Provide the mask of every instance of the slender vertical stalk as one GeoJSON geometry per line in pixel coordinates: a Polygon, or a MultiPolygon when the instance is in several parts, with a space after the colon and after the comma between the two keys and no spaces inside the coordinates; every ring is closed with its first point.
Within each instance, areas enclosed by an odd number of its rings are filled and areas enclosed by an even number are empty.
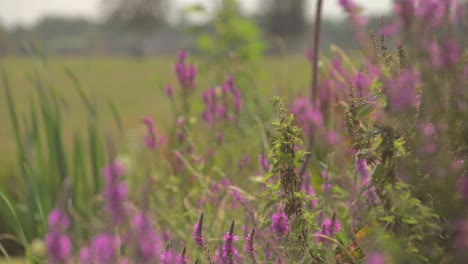
{"type": "MultiPolygon", "coordinates": [[[[323,0],[318,0],[317,2],[315,22],[313,50],[312,74],[310,99],[312,106],[315,106],[317,102],[318,78],[318,58],[320,38],[321,22],[323,0]]],[[[311,156],[311,152],[314,144],[313,140],[313,136],[310,136],[307,148],[306,157],[304,162],[300,170],[299,176],[301,179],[307,169],[310,161],[311,156]]]]}

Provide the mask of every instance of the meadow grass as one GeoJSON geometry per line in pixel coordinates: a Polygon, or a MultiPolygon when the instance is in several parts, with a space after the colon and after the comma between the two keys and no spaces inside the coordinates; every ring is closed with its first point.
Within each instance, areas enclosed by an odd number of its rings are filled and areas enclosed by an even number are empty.
{"type": "MultiPolygon", "coordinates": [[[[101,120],[100,124],[106,129],[115,129],[113,117],[108,104],[112,102],[119,110],[124,129],[131,133],[142,128],[139,117],[150,115],[156,117],[156,124],[164,130],[171,118],[170,104],[164,92],[164,86],[168,83],[177,83],[171,68],[167,66],[174,64],[174,56],[165,56],[140,59],[125,57],[99,57],[58,57],[48,58],[43,64],[39,59],[30,57],[10,57],[0,60],[0,68],[6,72],[10,80],[16,106],[20,115],[27,113],[30,106],[29,100],[33,97],[35,88],[28,79],[36,70],[67,103],[67,114],[65,122],[66,134],[65,141],[72,143],[72,131],[79,130],[85,123],[85,110],[73,86],[72,82],[65,72],[67,69],[73,72],[79,80],[84,91],[98,101],[101,120]]],[[[260,89],[267,95],[272,95],[280,93],[291,96],[298,91],[305,93],[309,82],[309,64],[300,56],[282,56],[280,57],[269,57],[261,61],[257,66],[263,69],[260,89]]],[[[0,121],[2,128],[0,132],[0,185],[9,179],[14,181],[17,167],[14,161],[16,151],[2,86],[0,121]]],[[[199,87],[204,89],[215,83],[213,74],[203,73],[197,81],[199,87]]],[[[203,65],[203,61],[199,59],[193,59],[196,64],[203,65]]],[[[210,68],[205,71],[210,72],[210,68]]]]}

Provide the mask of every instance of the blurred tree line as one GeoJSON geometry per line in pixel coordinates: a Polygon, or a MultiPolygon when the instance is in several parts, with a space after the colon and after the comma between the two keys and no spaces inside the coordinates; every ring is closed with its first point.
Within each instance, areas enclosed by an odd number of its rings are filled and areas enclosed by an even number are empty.
{"type": "MultiPolygon", "coordinates": [[[[90,54],[126,54],[138,56],[172,53],[181,48],[195,49],[197,42],[197,35],[201,31],[206,32],[212,32],[216,30],[213,25],[213,20],[197,25],[198,30],[196,34],[191,34],[193,26],[185,20],[177,24],[168,23],[170,0],[101,0],[102,17],[101,22],[97,22],[78,17],[52,16],[43,17],[35,25],[28,27],[19,26],[8,28],[0,24],[0,55],[13,54],[29,54],[38,47],[48,54],[54,55],[67,54],[77,55],[90,54]]],[[[241,18],[253,20],[261,30],[262,39],[266,43],[268,53],[284,52],[289,53],[300,53],[304,52],[306,40],[310,38],[313,26],[309,24],[305,17],[305,0],[264,0],[261,9],[255,16],[241,18]]],[[[349,28],[348,24],[344,18],[342,20],[332,19],[325,19],[322,25],[323,38],[321,48],[326,48],[332,43],[347,49],[351,49],[357,47],[353,41],[352,32],[349,28]]],[[[370,18],[369,25],[375,29],[379,27],[380,17],[370,18]]],[[[236,2],[236,0],[219,0],[221,10],[224,2],[236,2]]]]}

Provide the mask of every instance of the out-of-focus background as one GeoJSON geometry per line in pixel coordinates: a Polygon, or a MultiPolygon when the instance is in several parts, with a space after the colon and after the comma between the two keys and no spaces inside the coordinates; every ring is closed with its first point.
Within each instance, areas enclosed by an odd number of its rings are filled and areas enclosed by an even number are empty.
{"type": "MultiPolygon", "coordinates": [[[[226,1],[216,0],[45,0],[38,1],[22,0],[0,0],[0,56],[29,54],[34,45],[40,45],[41,49],[49,55],[115,55],[148,56],[175,53],[179,48],[194,49],[199,41],[200,32],[216,31],[213,21],[226,1]]],[[[267,53],[272,54],[280,52],[302,53],[311,35],[315,1],[311,0],[238,0],[239,11],[242,16],[253,20],[260,27],[262,39],[268,44],[267,53]]],[[[353,48],[355,44],[337,0],[325,1],[324,12],[326,20],[323,25],[323,48],[332,42],[344,48],[353,48]]],[[[374,1],[368,0],[357,1],[365,8],[364,12],[375,17],[376,22],[391,9],[391,0],[374,1]]],[[[375,26],[377,23],[368,23],[375,26]]]]}
{"type": "MultiPolygon", "coordinates": [[[[233,65],[230,60],[249,65],[255,61],[259,64],[252,67],[264,69],[262,77],[257,77],[268,96],[275,89],[286,89],[296,93],[308,86],[310,65],[305,57],[306,50],[311,44],[316,0],[79,0],[0,0],[0,70],[5,71],[10,80],[15,102],[20,112],[29,109],[35,85],[31,83],[31,75],[40,69],[39,74],[66,100],[67,120],[65,127],[70,129],[68,141],[72,141],[72,130],[81,128],[83,113],[80,101],[65,70],[73,72],[79,80],[84,91],[103,103],[113,102],[120,112],[124,129],[139,127],[138,118],[144,115],[156,116],[157,122],[164,126],[169,106],[164,94],[164,85],[176,82],[171,70],[177,51],[184,48],[192,55],[191,59],[205,75],[211,64],[221,69],[217,71],[222,77],[233,69],[224,68],[233,65]]],[[[347,51],[359,53],[356,39],[346,17],[337,0],[326,0],[324,4],[324,20],[322,27],[321,50],[327,52],[333,43],[347,51]]],[[[16,177],[13,134],[6,108],[0,108],[0,122],[3,127],[0,131],[0,184],[16,177]]],[[[375,1],[362,0],[357,2],[363,6],[362,12],[370,16],[367,26],[377,32],[382,18],[390,11],[392,0],[375,1]]],[[[215,78],[205,77],[198,80],[198,85],[203,88],[212,85],[215,78]]],[[[103,124],[112,123],[112,113],[103,110],[103,124]]],[[[7,182],[15,186],[14,179],[7,182]]]]}

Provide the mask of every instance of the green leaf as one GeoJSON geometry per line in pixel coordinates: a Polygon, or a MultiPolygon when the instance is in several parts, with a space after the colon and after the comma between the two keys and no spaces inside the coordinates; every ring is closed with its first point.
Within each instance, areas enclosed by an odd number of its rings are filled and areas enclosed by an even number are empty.
{"type": "Polygon", "coordinates": [[[373,111],[373,107],[371,105],[367,104],[362,104],[361,107],[359,107],[357,111],[357,116],[355,117],[359,120],[361,120],[365,118],[373,111]]]}
{"type": "Polygon", "coordinates": [[[406,156],[406,151],[404,147],[405,141],[402,139],[398,139],[394,141],[394,147],[404,156],[406,156]]]}
{"type": "Polygon", "coordinates": [[[386,216],[380,217],[380,220],[390,223],[394,223],[395,217],[393,215],[390,215],[386,216]]]}

